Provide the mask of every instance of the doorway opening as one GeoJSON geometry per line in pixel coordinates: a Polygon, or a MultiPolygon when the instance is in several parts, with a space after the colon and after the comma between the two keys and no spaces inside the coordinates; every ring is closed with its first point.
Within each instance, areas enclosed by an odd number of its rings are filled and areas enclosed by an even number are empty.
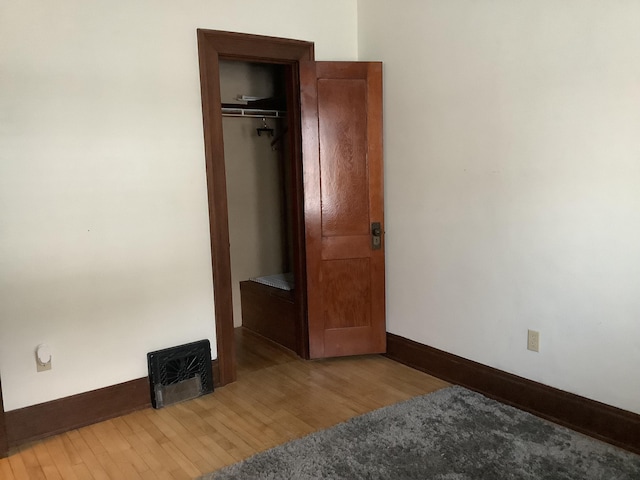
{"type": "Polygon", "coordinates": [[[295,284],[293,297],[295,310],[294,331],[295,352],[304,358],[308,358],[308,347],[306,307],[306,285],[304,239],[304,224],[302,200],[302,169],[299,84],[299,61],[314,59],[313,43],[268,37],[198,29],[198,37],[203,113],[212,256],[219,383],[223,385],[236,380],[236,363],[234,334],[233,289],[230,243],[229,203],[225,159],[220,71],[220,61],[249,62],[267,65],[278,65],[282,73],[285,102],[287,107],[285,143],[291,155],[290,227],[291,231],[290,257],[292,274],[295,284]]]}
{"type": "Polygon", "coordinates": [[[295,274],[297,258],[294,253],[297,236],[303,233],[293,229],[294,179],[292,173],[294,159],[291,154],[292,139],[289,134],[287,112],[296,106],[287,104],[286,85],[286,67],[278,64],[220,60],[219,64],[228,209],[233,315],[239,375],[254,356],[264,356],[268,349],[260,349],[259,343],[246,339],[252,332],[303,356],[299,343],[299,330],[303,323],[297,303],[295,274]],[[242,328],[251,332],[238,332],[242,328]]]}

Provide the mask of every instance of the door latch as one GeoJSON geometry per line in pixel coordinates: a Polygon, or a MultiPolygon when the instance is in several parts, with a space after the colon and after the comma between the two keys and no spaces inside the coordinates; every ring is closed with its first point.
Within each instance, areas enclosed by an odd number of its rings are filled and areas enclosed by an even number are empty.
{"type": "Polygon", "coordinates": [[[378,221],[371,224],[372,245],[372,249],[375,250],[381,249],[382,244],[381,239],[382,234],[381,225],[378,221]]]}

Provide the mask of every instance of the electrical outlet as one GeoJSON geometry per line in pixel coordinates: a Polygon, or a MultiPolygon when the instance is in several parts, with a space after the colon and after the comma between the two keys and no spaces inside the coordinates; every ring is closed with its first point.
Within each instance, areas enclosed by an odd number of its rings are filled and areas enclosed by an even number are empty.
{"type": "Polygon", "coordinates": [[[532,330],[528,330],[528,334],[527,347],[528,350],[536,352],[539,352],[539,332],[537,331],[532,330]]]}
{"type": "Polygon", "coordinates": [[[52,366],[50,361],[44,364],[43,364],[38,361],[36,361],[37,372],[41,372],[51,370],[52,366]]]}
{"type": "Polygon", "coordinates": [[[35,354],[37,372],[41,372],[51,370],[51,361],[52,357],[51,350],[49,346],[45,344],[41,344],[36,347],[35,354]]]}

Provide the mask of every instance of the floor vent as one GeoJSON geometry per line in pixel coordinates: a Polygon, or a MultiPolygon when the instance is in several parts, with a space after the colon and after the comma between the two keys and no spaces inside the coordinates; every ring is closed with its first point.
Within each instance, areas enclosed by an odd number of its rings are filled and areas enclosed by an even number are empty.
{"type": "Polygon", "coordinates": [[[183,401],[195,398],[213,391],[213,384],[210,343],[208,339],[152,352],[147,354],[152,406],[156,409],[183,401]]]}

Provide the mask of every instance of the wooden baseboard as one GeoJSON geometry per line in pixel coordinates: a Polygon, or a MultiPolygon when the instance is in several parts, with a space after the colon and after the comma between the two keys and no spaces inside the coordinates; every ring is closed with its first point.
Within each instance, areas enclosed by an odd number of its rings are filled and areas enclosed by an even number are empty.
{"type": "Polygon", "coordinates": [[[452,383],[460,385],[577,431],[636,453],[640,454],[640,415],[601,403],[492,368],[402,337],[387,333],[387,357],[452,383]]]}
{"type": "Polygon", "coordinates": [[[28,442],[67,431],[128,413],[132,411],[150,406],[149,380],[145,377],[96,390],[67,397],[44,403],[6,412],[5,417],[8,443],[11,449],[28,442]]]}
{"type": "MultiPolygon", "coordinates": [[[[68,397],[7,412],[4,415],[6,430],[7,451],[13,449],[31,441],[37,440],[119,416],[151,406],[149,384],[149,378],[145,377],[123,383],[68,397]]],[[[218,361],[214,360],[212,364],[214,385],[219,386],[218,381],[220,377],[218,361]]],[[[0,451],[0,458],[8,453],[0,451]]]]}
{"type": "Polygon", "coordinates": [[[2,397],[2,387],[0,381],[0,458],[3,458],[7,456],[9,448],[8,442],[6,434],[5,421],[5,416],[2,397]]]}

